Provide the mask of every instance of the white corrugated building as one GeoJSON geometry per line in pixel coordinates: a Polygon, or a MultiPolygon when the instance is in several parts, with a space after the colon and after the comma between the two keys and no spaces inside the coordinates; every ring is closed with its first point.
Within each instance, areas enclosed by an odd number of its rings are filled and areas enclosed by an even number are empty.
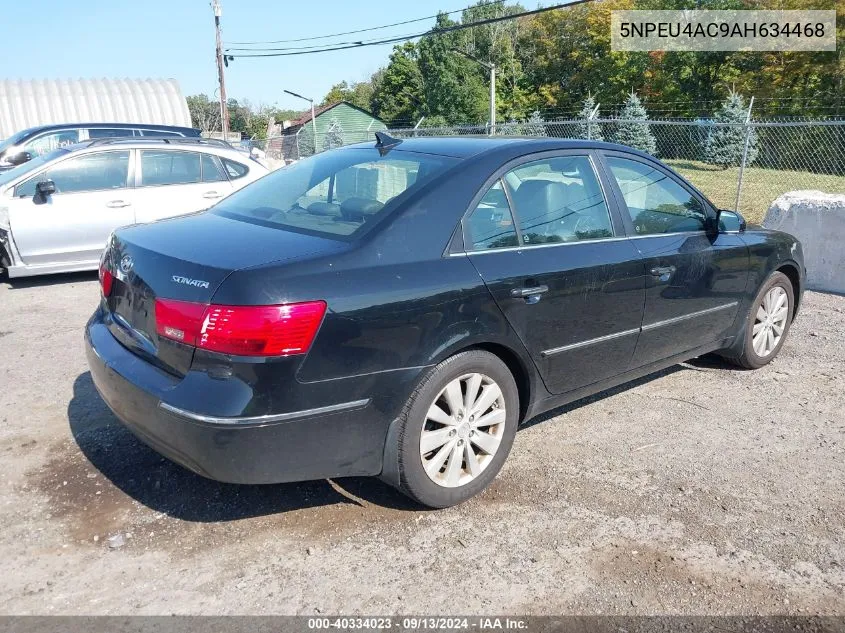
{"type": "Polygon", "coordinates": [[[6,138],[23,129],[53,123],[85,123],[104,122],[127,123],[150,123],[191,127],[191,120],[186,101],[175,79],[76,79],[72,80],[0,80],[0,139],[6,138]]]}

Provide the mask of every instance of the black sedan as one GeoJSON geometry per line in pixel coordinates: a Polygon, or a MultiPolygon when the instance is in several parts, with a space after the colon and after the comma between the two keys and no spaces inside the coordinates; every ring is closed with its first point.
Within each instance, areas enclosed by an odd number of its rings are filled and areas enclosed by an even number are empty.
{"type": "Polygon", "coordinates": [[[87,354],[95,386],[116,415],[142,440],[171,459],[208,478],[237,483],[264,483],[376,474],[426,506],[443,507],[461,502],[484,489],[498,473],[510,450],[518,426],[542,412],[711,351],[749,369],[767,364],[779,353],[797,311],[806,278],[800,243],[790,235],[747,226],[737,213],[717,210],[700,192],[658,160],[626,147],[603,143],[554,139],[391,138],[381,133],[377,141],[325,152],[264,177],[204,213],[118,230],[110,239],[100,267],[102,298],[86,329],[87,354]]]}

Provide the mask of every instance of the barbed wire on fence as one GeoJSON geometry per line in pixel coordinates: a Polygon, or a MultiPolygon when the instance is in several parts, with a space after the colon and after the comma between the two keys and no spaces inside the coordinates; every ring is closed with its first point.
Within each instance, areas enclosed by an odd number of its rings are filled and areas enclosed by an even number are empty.
{"type": "MultiPolygon", "coordinates": [[[[687,179],[721,208],[736,208],[752,221],[759,222],[776,197],[789,191],[811,189],[834,193],[845,193],[845,120],[784,121],[756,120],[746,123],[726,123],[709,120],[656,119],[633,121],[616,118],[561,118],[549,120],[532,120],[526,121],[507,121],[494,126],[474,124],[433,127],[390,128],[389,133],[398,138],[442,136],[522,136],[601,140],[612,142],[639,137],[630,135],[631,126],[640,126],[638,133],[648,135],[654,139],[654,154],[687,179]]],[[[248,143],[264,151],[268,158],[280,164],[304,158],[314,153],[315,145],[310,127],[304,126],[294,133],[248,143]]],[[[342,130],[339,137],[345,145],[374,139],[373,132],[368,130],[342,130]]],[[[322,139],[318,138],[317,151],[323,151],[322,139]]]]}

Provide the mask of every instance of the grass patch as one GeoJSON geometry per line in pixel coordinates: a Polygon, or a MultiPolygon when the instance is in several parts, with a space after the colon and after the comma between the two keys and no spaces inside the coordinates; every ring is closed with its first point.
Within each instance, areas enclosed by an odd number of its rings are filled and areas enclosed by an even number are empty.
{"type": "MultiPolygon", "coordinates": [[[[845,193],[845,175],[816,174],[811,172],[768,169],[753,167],[747,167],[744,172],[744,180],[740,203],[740,211],[749,222],[760,223],[772,202],[781,194],[797,190],[818,190],[828,193],[845,193]]],[[[703,162],[684,160],[666,160],[665,162],[699,188],[713,203],[722,208],[733,209],[735,201],[739,171],[738,167],[723,169],[703,162]]]]}

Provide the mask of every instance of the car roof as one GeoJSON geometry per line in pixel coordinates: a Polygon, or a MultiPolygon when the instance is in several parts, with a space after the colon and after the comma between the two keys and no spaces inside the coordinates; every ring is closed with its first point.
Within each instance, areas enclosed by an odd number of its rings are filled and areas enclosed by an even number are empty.
{"type": "MultiPolygon", "coordinates": [[[[649,158],[653,158],[646,154],[630,147],[617,144],[597,141],[548,137],[497,136],[489,137],[433,136],[395,139],[402,142],[390,147],[387,151],[403,151],[447,156],[457,158],[468,158],[482,153],[489,154],[499,151],[509,151],[518,146],[523,154],[552,150],[581,149],[603,149],[621,151],[649,158]]],[[[366,142],[347,146],[340,149],[374,147],[375,142],[366,142]]]]}
{"type": "Polygon", "coordinates": [[[84,141],[65,146],[61,149],[74,153],[86,150],[92,150],[116,148],[138,148],[177,149],[181,150],[190,149],[194,151],[210,151],[214,153],[232,154],[238,156],[243,156],[247,153],[239,150],[227,142],[217,139],[210,139],[198,137],[114,137],[84,141]]]}
{"type": "Polygon", "coordinates": [[[39,133],[45,131],[82,128],[93,129],[149,129],[167,131],[190,132],[197,131],[196,128],[150,123],[91,123],[79,122],[77,123],[66,123],[46,124],[32,127],[22,131],[31,134],[39,133]]]}

